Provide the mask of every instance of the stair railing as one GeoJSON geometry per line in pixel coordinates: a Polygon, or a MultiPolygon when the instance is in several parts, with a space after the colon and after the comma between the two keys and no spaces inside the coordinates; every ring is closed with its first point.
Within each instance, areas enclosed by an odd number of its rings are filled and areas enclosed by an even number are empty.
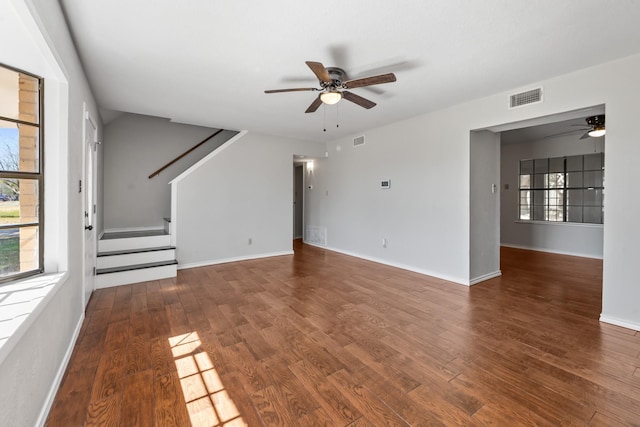
{"type": "Polygon", "coordinates": [[[148,176],[148,179],[152,179],[154,177],[158,175],[163,171],[199,147],[223,131],[223,128],[215,132],[188,150],[178,156],[148,176]]]}

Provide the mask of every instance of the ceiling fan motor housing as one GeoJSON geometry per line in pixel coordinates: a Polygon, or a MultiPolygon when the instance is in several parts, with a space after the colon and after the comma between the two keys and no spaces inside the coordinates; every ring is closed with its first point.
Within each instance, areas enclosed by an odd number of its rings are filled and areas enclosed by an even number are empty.
{"type": "Polygon", "coordinates": [[[587,124],[594,127],[604,127],[605,123],[605,115],[594,115],[596,116],[587,117],[586,120],[587,124]]]}
{"type": "Polygon", "coordinates": [[[346,73],[343,69],[336,67],[327,67],[326,70],[329,75],[331,79],[331,83],[320,81],[320,84],[326,89],[332,90],[341,87],[342,82],[346,80],[346,73]]]}

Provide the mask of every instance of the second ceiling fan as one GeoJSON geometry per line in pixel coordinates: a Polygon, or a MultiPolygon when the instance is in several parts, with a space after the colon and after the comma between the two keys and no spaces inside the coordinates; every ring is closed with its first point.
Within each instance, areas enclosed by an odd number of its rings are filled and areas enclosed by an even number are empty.
{"type": "Polygon", "coordinates": [[[273,93],[307,91],[317,91],[321,92],[318,96],[307,109],[304,113],[311,113],[316,111],[322,103],[329,104],[334,104],[338,102],[343,98],[364,108],[369,109],[374,107],[377,104],[345,89],[351,89],[387,83],[395,82],[396,78],[394,74],[390,73],[356,79],[350,80],[345,80],[346,74],[343,69],[335,67],[325,67],[321,62],[306,61],[307,65],[319,80],[320,87],[308,88],[295,88],[285,89],[265,90],[266,94],[273,93]]]}

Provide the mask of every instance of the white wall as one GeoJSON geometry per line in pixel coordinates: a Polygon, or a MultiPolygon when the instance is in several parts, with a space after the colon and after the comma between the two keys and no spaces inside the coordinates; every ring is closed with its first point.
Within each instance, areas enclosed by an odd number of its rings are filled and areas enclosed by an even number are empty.
{"type": "Polygon", "coordinates": [[[163,228],[163,217],[170,217],[170,189],[168,183],[183,171],[227,140],[237,132],[224,131],[168,168],[159,175],[149,180],[149,175],[167,163],[191,148],[216,131],[210,128],[174,123],[167,119],[134,114],[122,114],[105,126],[104,136],[104,227],[108,230],[128,228],[155,227],[163,228]]]}
{"type": "Polygon", "coordinates": [[[315,163],[312,181],[314,188],[306,193],[307,225],[327,228],[327,247],[343,252],[412,269],[462,283],[468,281],[469,173],[469,130],[446,112],[440,112],[364,132],[365,144],[354,148],[352,138],[344,138],[328,143],[328,158],[315,163]],[[380,189],[380,182],[384,179],[391,179],[391,189],[380,189]],[[387,239],[387,246],[383,247],[383,239],[387,239]]]}
{"type": "Polygon", "coordinates": [[[32,426],[36,423],[41,412],[49,404],[50,392],[63,371],[65,356],[73,344],[76,328],[83,319],[82,296],[82,241],[84,234],[82,211],[82,195],[76,190],[82,175],[82,147],[83,101],[87,102],[92,115],[98,117],[94,100],[77,57],[58,2],[46,0],[0,0],[1,17],[0,38],[7,41],[0,52],[0,62],[20,68],[45,77],[45,175],[47,179],[45,193],[45,264],[47,271],[68,270],[69,277],[0,365],[0,419],[16,426],[32,426]]]}
{"type": "Polygon", "coordinates": [[[500,214],[501,222],[501,244],[511,246],[571,255],[598,258],[602,258],[603,250],[603,226],[594,224],[552,223],[534,223],[518,222],[518,194],[519,160],[558,157],[603,152],[604,144],[604,138],[591,138],[584,140],[579,139],[581,133],[556,137],[533,142],[506,144],[502,144],[501,173],[501,197],[502,201],[500,214]],[[505,183],[510,187],[507,191],[504,187],[505,183]]]}
{"type": "Polygon", "coordinates": [[[176,178],[173,190],[177,201],[172,225],[175,229],[177,256],[181,268],[225,261],[288,253],[292,251],[293,193],[292,161],[294,153],[311,157],[324,155],[325,145],[251,133],[247,133],[226,145],[187,175],[176,178]]]}
{"type": "Polygon", "coordinates": [[[540,82],[531,82],[522,88],[544,86],[545,102],[508,110],[508,96],[518,89],[459,105],[380,128],[366,130],[367,146],[352,148],[350,137],[328,143],[329,157],[317,163],[314,172],[316,187],[307,197],[307,224],[327,228],[328,246],[334,249],[424,272],[462,283],[470,282],[470,130],[483,129],[604,104],[607,112],[606,199],[606,225],[604,229],[604,271],[602,319],[640,329],[640,288],[637,284],[636,260],[640,258],[640,247],[632,236],[640,236],[640,223],[635,216],[640,210],[640,199],[628,196],[635,193],[635,183],[640,182],[640,169],[633,164],[640,156],[636,124],[640,108],[635,100],[640,94],[640,56],[636,55],[540,82]],[[392,178],[392,190],[378,190],[377,181],[381,178],[392,178]],[[382,249],[381,237],[389,237],[389,247],[382,249]]]}
{"type": "Polygon", "coordinates": [[[500,179],[499,169],[500,155],[500,135],[489,131],[473,131],[470,136],[470,261],[470,282],[474,283],[494,277],[500,274],[500,249],[499,245],[500,223],[499,219],[500,203],[499,193],[500,179]]]}

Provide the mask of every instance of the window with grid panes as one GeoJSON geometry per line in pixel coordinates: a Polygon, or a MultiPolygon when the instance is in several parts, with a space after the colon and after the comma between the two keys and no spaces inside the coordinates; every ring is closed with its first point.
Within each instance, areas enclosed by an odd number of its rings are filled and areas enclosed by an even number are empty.
{"type": "Polygon", "coordinates": [[[43,271],[43,179],[42,84],[42,80],[37,76],[0,64],[0,282],[39,273],[43,271]]]}
{"type": "Polygon", "coordinates": [[[603,213],[604,183],[604,153],[594,153],[590,154],[538,159],[521,160],[519,176],[519,219],[527,221],[572,222],[602,224],[604,217],[603,213]]]}

